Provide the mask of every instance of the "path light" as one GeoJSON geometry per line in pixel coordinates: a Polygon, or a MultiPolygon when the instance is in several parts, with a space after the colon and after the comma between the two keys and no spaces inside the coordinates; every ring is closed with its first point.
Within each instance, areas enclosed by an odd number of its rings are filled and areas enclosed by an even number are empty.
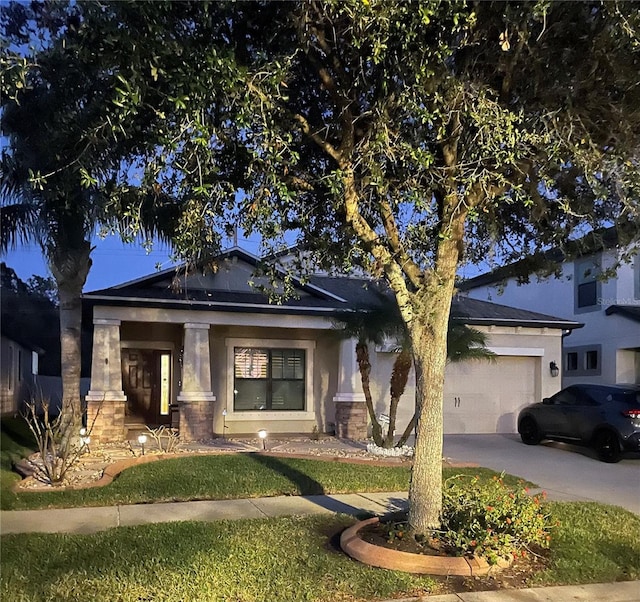
{"type": "Polygon", "coordinates": [[[226,408],[222,410],[223,422],[223,439],[227,438],[226,437],[226,428],[227,430],[226,421],[227,412],[226,408]]]}
{"type": "Polygon", "coordinates": [[[258,435],[259,437],[262,441],[263,450],[266,450],[266,445],[267,431],[264,429],[262,429],[258,431],[258,435]]]}
{"type": "Polygon", "coordinates": [[[141,447],[141,454],[144,455],[144,446],[147,441],[147,436],[144,434],[140,434],[137,439],[141,447]]]}

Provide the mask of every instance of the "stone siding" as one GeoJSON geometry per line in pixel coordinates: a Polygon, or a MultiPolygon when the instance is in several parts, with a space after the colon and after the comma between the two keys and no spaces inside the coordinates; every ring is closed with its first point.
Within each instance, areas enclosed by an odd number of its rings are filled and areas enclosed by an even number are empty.
{"type": "Polygon", "coordinates": [[[180,428],[180,437],[181,441],[186,441],[207,440],[213,438],[213,424],[214,402],[208,401],[183,401],[179,402],[180,410],[180,416],[179,420],[180,428]]]}
{"type": "Polygon", "coordinates": [[[125,431],[125,401],[87,401],[87,425],[89,429],[93,426],[90,435],[92,441],[96,443],[117,442],[124,441],[126,436],[125,431]]]}
{"type": "Polygon", "coordinates": [[[363,440],[367,438],[367,429],[368,417],[365,403],[359,402],[340,402],[336,404],[336,436],[340,438],[358,440],[363,440]]]}

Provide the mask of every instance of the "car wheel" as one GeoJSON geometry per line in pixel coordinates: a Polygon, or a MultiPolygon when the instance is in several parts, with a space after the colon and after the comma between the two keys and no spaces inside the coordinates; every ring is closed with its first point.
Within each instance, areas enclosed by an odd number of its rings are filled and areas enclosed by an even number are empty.
{"type": "Polygon", "coordinates": [[[602,431],[596,436],[595,443],[595,448],[598,454],[598,456],[603,462],[612,463],[616,463],[620,461],[621,457],[621,452],[619,440],[616,434],[612,431],[606,430],[607,431],[602,431]]]}
{"type": "Polygon", "coordinates": [[[536,421],[530,417],[526,417],[521,420],[518,428],[522,442],[528,445],[536,445],[541,441],[542,437],[536,421]]]}

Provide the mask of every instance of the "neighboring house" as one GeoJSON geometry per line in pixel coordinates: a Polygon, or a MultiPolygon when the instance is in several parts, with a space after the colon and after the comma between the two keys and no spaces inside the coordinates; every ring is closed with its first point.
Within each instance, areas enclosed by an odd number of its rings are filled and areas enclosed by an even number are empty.
{"type": "Polygon", "coordinates": [[[606,232],[604,247],[594,252],[580,255],[575,260],[565,261],[560,253],[555,253],[560,270],[558,277],[538,278],[534,275],[527,284],[518,284],[516,264],[464,281],[459,287],[460,291],[472,298],[498,302],[514,307],[561,316],[569,320],[584,323],[584,328],[570,331],[564,339],[561,369],[563,386],[579,383],[640,383],[640,255],[636,254],[631,263],[622,263],[614,277],[603,279],[601,275],[614,265],[621,252],[614,229],[606,232]]]}
{"type": "MultiPolygon", "coordinates": [[[[336,313],[375,302],[381,294],[375,281],[359,278],[312,276],[307,283],[294,279],[296,295],[279,304],[269,302],[269,298],[251,285],[263,282],[254,273],[259,260],[237,248],[222,254],[217,271],[208,275],[192,274],[178,279],[180,286],[175,287],[175,269],[83,295],[86,315],[90,315],[94,326],[90,389],[86,397],[89,425],[96,419],[92,437],[98,440],[123,439],[129,428],[163,424],[178,427],[184,440],[205,439],[226,434],[251,434],[263,428],[272,433],[336,432],[339,437],[365,438],[367,430],[367,417],[355,353],[355,341],[341,339],[334,323],[336,313]]],[[[559,361],[562,333],[580,325],[574,322],[470,299],[457,298],[453,305],[453,316],[488,333],[497,361],[450,365],[447,372],[444,421],[446,433],[515,432],[518,409],[553,392],[558,388],[547,367],[551,361],[559,361]]],[[[377,410],[386,411],[393,353],[382,349],[372,354],[372,381],[377,410]]],[[[411,381],[399,409],[398,428],[403,428],[414,412],[414,389],[411,381]]]]}
{"type": "Polygon", "coordinates": [[[25,341],[19,340],[15,334],[7,332],[3,324],[0,340],[0,414],[5,415],[16,414],[24,410],[24,403],[33,399],[36,388],[36,378],[38,371],[38,354],[41,350],[25,341]]]}

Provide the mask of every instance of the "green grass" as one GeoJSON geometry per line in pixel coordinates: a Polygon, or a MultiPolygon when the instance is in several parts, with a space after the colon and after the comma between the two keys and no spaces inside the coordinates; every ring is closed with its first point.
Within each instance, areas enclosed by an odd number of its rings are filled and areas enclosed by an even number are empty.
{"type": "MultiPolygon", "coordinates": [[[[123,602],[292,601],[325,602],[372,600],[424,594],[439,587],[429,578],[368,567],[347,558],[335,548],[338,533],[354,520],[348,516],[323,516],[197,523],[188,522],[113,529],[93,535],[12,535],[2,537],[0,597],[4,602],[74,601],[123,602]]],[[[534,576],[535,585],[573,583],[604,582],[640,578],[640,518],[620,508],[591,503],[552,503],[549,508],[562,523],[554,534],[548,568],[534,576]]]]}
{"type": "MultiPolygon", "coordinates": [[[[4,510],[28,509],[52,507],[69,507],[212,499],[216,500],[284,495],[304,495],[384,491],[404,491],[408,489],[410,471],[407,466],[388,467],[291,458],[277,458],[255,454],[235,454],[175,458],[125,469],[110,485],[98,488],[62,491],[13,493],[10,489],[3,491],[1,506],[4,510]]],[[[489,478],[497,473],[486,469],[473,468],[469,469],[445,469],[443,477],[463,473],[477,474],[489,478]]],[[[508,477],[515,483],[516,477],[508,477]]]]}
{"type": "Polygon", "coordinates": [[[8,536],[2,538],[2,573],[0,585],[0,598],[5,602],[58,601],[133,602],[282,601],[329,601],[382,598],[402,593],[427,592],[434,583],[430,578],[373,569],[349,559],[333,547],[334,536],[354,520],[343,516],[230,521],[207,524],[189,522],[116,529],[89,536],[50,536],[46,535],[8,536]]]}
{"type": "Polygon", "coordinates": [[[550,502],[549,506],[553,514],[560,522],[560,526],[553,535],[551,565],[547,570],[536,576],[536,582],[547,584],[567,584],[607,582],[640,579],[640,517],[619,507],[594,503],[574,502],[566,503],[550,502]]]}

